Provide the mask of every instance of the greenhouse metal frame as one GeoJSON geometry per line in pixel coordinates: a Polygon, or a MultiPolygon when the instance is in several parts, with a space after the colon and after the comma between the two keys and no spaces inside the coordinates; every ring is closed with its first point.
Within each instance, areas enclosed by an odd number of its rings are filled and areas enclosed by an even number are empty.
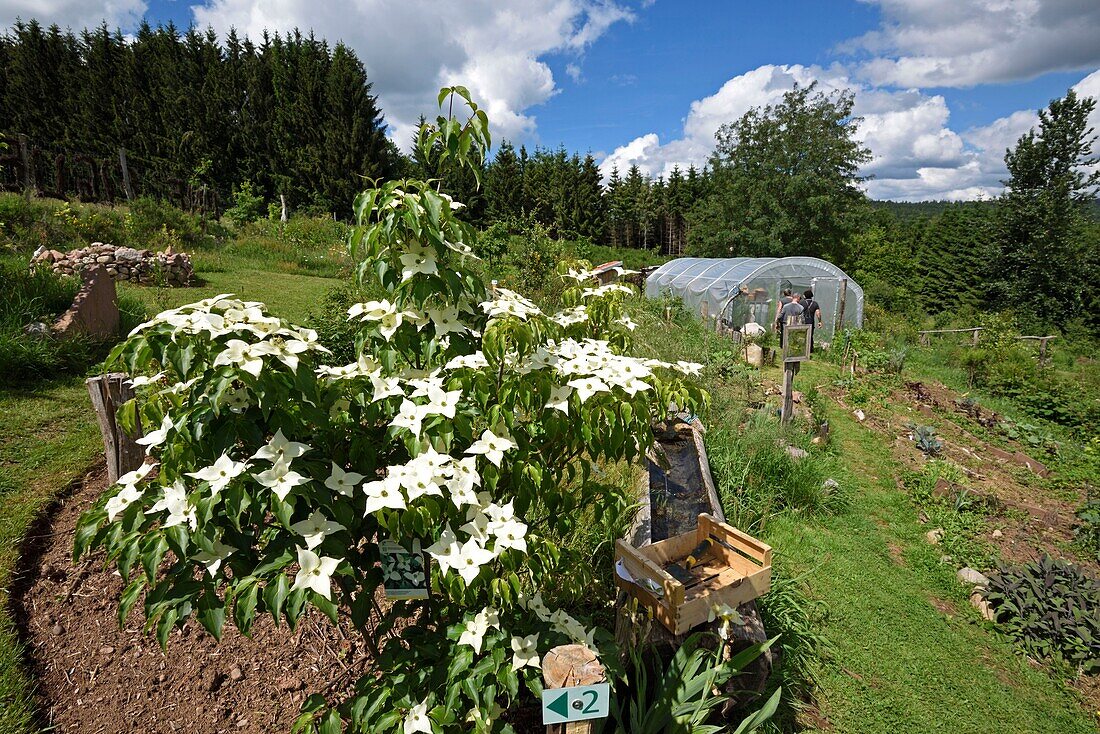
{"type": "Polygon", "coordinates": [[[838,328],[859,328],[863,322],[864,290],[840,268],[822,259],[810,257],[786,257],[782,258],[680,258],[669,261],[650,274],[645,283],[646,296],[653,299],[668,295],[680,298],[689,310],[720,320],[723,325],[738,330],[746,323],[755,322],[768,328],[775,320],[782,291],[787,288],[800,293],[810,288],[822,310],[823,336],[830,339],[838,328]]]}

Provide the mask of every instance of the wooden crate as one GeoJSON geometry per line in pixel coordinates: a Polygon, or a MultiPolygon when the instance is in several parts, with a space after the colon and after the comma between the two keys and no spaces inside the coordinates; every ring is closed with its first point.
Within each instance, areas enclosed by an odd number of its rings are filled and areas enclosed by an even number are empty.
{"type": "Polygon", "coordinates": [[[654,616],[670,631],[678,635],[706,622],[712,606],[723,603],[735,608],[766,593],[771,586],[771,547],[705,513],[699,515],[696,531],[676,536],[637,549],[621,539],[616,542],[616,562],[621,561],[634,580],[634,584],[616,573],[616,585],[653,611],[654,616]],[[684,560],[708,537],[712,541],[688,573],[692,579],[679,580],[666,570],[673,563],[684,569],[684,560]],[[653,590],[645,583],[646,579],[653,583],[653,590]]]}

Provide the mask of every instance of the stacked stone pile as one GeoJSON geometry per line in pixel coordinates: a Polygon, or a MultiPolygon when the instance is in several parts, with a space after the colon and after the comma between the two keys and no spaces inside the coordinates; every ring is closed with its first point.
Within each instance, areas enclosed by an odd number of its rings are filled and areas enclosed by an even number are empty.
{"type": "Polygon", "coordinates": [[[47,264],[54,272],[63,275],[76,276],[86,269],[99,264],[113,280],[123,280],[144,284],[162,283],[175,287],[190,285],[195,272],[188,255],[184,253],[175,253],[170,250],[162,252],[115,246],[97,242],[88,247],[65,252],[41,249],[32,259],[32,264],[47,264]]]}

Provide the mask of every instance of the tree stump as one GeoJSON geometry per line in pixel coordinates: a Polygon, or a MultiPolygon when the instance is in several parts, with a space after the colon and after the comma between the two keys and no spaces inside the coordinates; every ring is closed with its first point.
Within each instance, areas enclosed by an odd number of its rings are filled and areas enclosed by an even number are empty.
{"type": "Polygon", "coordinates": [[[129,376],[124,373],[110,373],[86,379],[86,383],[104,443],[109,482],[113,484],[120,476],[136,469],[144,463],[145,449],[134,441],[143,436],[139,419],[135,435],[128,435],[117,422],[117,411],[120,406],[134,397],[134,391],[129,381],[129,376]]]}
{"type": "MultiPolygon", "coordinates": [[[[547,690],[575,686],[591,685],[606,682],[606,675],[604,669],[594,652],[582,645],[573,644],[554,647],[544,657],[541,665],[543,674],[544,686],[547,690]]],[[[571,723],[547,725],[547,734],[590,734],[593,730],[593,720],[588,720],[571,723]]]]}

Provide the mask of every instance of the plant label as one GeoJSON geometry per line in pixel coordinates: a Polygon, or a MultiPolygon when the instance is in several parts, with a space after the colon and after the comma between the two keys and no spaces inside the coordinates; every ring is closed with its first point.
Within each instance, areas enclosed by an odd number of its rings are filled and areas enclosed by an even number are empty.
{"type": "Polygon", "coordinates": [[[421,550],[419,540],[414,540],[412,551],[391,540],[383,540],[379,547],[383,572],[385,597],[389,599],[428,599],[428,578],[424,555],[421,550]]]}
{"type": "Polygon", "coordinates": [[[605,718],[609,715],[609,686],[606,682],[598,684],[550,689],[544,689],[542,693],[542,712],[544,725],[573,722],[590,719],[605,718]]]}

